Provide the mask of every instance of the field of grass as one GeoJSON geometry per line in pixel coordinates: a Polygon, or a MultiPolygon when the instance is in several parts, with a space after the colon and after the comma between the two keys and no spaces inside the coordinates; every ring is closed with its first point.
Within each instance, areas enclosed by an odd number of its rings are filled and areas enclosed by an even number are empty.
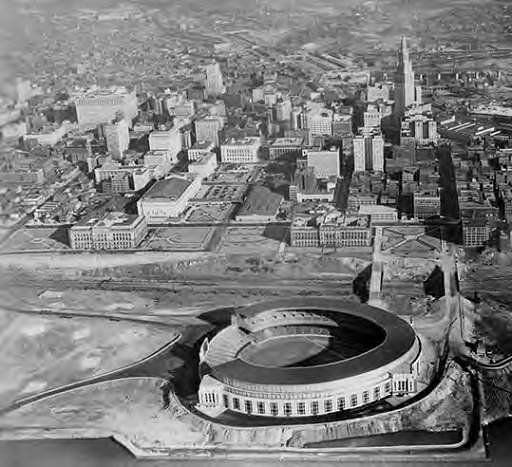
{"type": "Polygon", "coordinates": [[[174,334],[171,328],[167,329],[150,325],[121,322],[114,322],[103,319],[82,318],[74,317],[70,319],[48,316],[23,314],[0,310],[0,348],[0,367],[2,371],[0,382],[0,407],[5,406],[20,398],[62,385],[74,382],[118,368],[141,359],[150,354],[171,340],[174,334]]]}
{"type": "Polygon", "coordinates": [[[147,248],[157,250],[180,251],[204,251],[207,247],[209,242],[215,231],[215,227],[163,227],[153,229],[142,243],[140,248],[147,248]]]}
{"type": "Polygon", "coordinates": [[[69,247],[66,234],[61,229],[53,228],[34,228],[32,229],[20,229],[15,232],[0,246],[0,250],[4,252],[34,250],[60,250],[69,249],[69,247]]]}

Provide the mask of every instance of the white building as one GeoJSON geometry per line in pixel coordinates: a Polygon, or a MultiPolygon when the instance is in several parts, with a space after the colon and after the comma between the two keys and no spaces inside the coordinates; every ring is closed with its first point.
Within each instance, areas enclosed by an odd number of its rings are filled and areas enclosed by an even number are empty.
{"type": "Polygon", "coordinates": [[[382,116],[378,108],[372,105],[368,105],[367,111],[364,112],[364,127],[369,128],[380,129],[381,125],[382,116]]]}
{"type": "Polygon", "coordinates": [[[242,139],[235,139],[233,138],[221,145],[221,161],[224,163],[258,163],[261,144],[260,138],[256,137],[247,137],[242,139]]]}
{"type": "Polygon", "coordinates": [[[372,86],[367,86],[367,102],[375,102],[381,100],[385,102],[390,100],[390,92],[392,88],[392,83],[385,83],[379,82],[372,86]]]}
{"type": "Polygon", "coordinates": [[[163,180],[157,181],[137,203],[138,212],[144,216],[149,224],[159,224],[168,222],[171,219],[179,217],[186,209],[188,201],[196,195],[201,186],[201,177],[194,175],[189,177],[174,176],[163,180]]]}
{"type": "Polygon", "coordinates": [[[113,158],[118,159],[122,159],[125,151],[128,150],[130,141],[128,123],[123,117],[123,119],[104,125],[104,132],[107,148],[108,151],[113,158]]]}
{"type": "Polygon", "coordinates": [[[121,112],[131,128],[132,120],[137,116],[138,110],[138,105],[135,90],[129,92],[123,87],[104,89],[93,88],[74,97],[79,128],[82,131],[94,129],[99,125],[113,121],[118,113],[121,112]]]}
{"type": "Polygon", "coordinates": [[[176,126],[172,128],[167,130],[155,130],[149,134],[149,146],[151,151],[168,151],[171,153],[171,157],[175,158],[182,149],[182,137],[179,130],[176,126]]]}
{"type": "Polygon", "coordinates": [[[37,132],[29,133],[24,136],[24,142],[32,142],[40,145],[47,146],[55,146],[58,142],[62,140],[67,133],[75,126],[68,121],[64,121],[61,125],[52,124],[48,124],[43,127],[37,132]]]}
{"type": "Polygon", "coordinates": [[[435,144],[439,141],[439,136],[437,130],[437,123],[431,116],[420,114],[414,114],[404,118],[402,122],[401,137],[413,137],[416,143],[420,145],[435,144]]]}
{"type": "Polygon", "coordinates": [[[102,219],[94,218],[78,224],[72,227],[68,231],[68,235],[71,249],[129,249],[137,247],[147,234],[147,225],[146,220],[143,216],[129,215],[117,212],[107,213],[102,219]]]}
{"type": "Polygon", "coordinates": [[[200,119],[197,119],[194,124],[195,125],[196,141],[207,141],[212,143],[216,146],[219,146],[219,133],[222,129],[224,125],[224,121],[223,117],[210,115],[200,119]]]}
{"type": "Polygon", "coordinates": [[[318,106],[314,106],[314,107],[308,110],[306,116],[306,126],[310,131],[313,136],[332,136],[333,115],[333,111],[329,109],[323,108],[319,108],[318,106]]]}
{"type": "Polygon", "coordinates": [[[215,62],[215,63],[205,66],[205,85],[206,91],[208,96],[215,96],[219,95],[224,94],[226,90],[224,85],[222,71],[221,71],[219,63],[215,62]]]}
{"type": "Polygon", "coordinates": [[[208,141],[196,141],[193,146],[187,151],[189,163],[191,161],[195,161],[201,158],[203,155],[208,154],[213,152],[215,145],[208,141]]]}

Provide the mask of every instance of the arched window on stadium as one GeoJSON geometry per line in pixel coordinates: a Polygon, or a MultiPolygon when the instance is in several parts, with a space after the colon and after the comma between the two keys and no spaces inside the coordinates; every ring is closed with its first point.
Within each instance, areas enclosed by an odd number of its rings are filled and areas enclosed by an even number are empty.
{"type": "Polygon", "coordinates": [[[365,404],[369,402],[369,393],[368,391],[364,391],[362,397],[364,405],[365,404]]]}
{"type": "Polygon", "coordinates": [[[277,416],[278,414],[278,407],[277,403],[272,402],[271,404],[270,402],[270,411],[272,416],[277,416]]]}
{"type": "Polygon", "coordinates": [[[374,399],[376,400],[380,399],[380,386],[379,388],[378,386],[374,388],[374,399]]]}
{"type": "Polygon", "coordinates": [[[351,397],[350,402],[351,400],[351,407],[355,407],[356,406],[358,401],[357,394],[352,394],[351,397]]]}
{"type": "Polygon", "coordinates": [[[387,382],[385,385],[385,389],[384,390],[386,394],[389,394],[391,391],[391,382],[387,382]]]}
{"type": "Polygon", "coordinates": [[[303,402],[299,402],[297,405],[297,411],[299,415],[305,415],[305,403],[303,402]]]}
{"type": "Polygon", "coordinates": [[[345,409],[345,398],[343,397],[339,397],[337,401],[337,407],[338,411],[341,411],[345,409]]]}
{"type": "Polygon", "coordinates": [[[311,404],[311,414],[314,415],[318,415],[319,411],[319,405],[318,401],[312,401],[311,404]]]}
{"type": "Polygon", "coordinates": [[[265,406],[264,402],[258,402],[257,405],[257,410],[258,414],[265,414],[265,406]]]}
{"type": "Polygon", "coordinates": [[[331,412],[332,412],[333,408],[332,400],[328,399],[324,401],[324,412],[328,413],[331,412]]]}
{"type": "Polygon", "coordinates": [[[225,408],[229,408],[229,400],[227,395],[225,393],[223,396],[223,400],[224,406],[225,408]]]}
{"type": "Polygon", "coordinates": [[[292,412],[292,404],[287,402],[287,403],[284,404],[284,415],[287,416],[291,416],[292,412]]]}
{"type": "Polygon", "coordinates": [[[240,402],[238,398],[234,397],[233,400],[233,408],[236,410],[240,410],[240,402]]]}
{"type": "Polygon", "coordinates": [[[246,400],[245,403],[245,411],[247,414],[251,414],[252,412],[252,402],[250,400],[246,400]]]}

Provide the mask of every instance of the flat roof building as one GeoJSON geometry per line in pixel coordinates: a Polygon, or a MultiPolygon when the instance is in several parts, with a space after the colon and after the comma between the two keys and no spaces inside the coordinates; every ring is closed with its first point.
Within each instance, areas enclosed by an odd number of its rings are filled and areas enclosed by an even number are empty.
{"type": "Polygon", "coordinates": [[[139,215],[130,215],[118,212],[109,212],[101,218],[90,218],[79,223],[69,229],[68,234],[70,245],[72,249],[129,249],[137,247],[147,234],[147,226],[145,218],[139,215]]]}
{"type": "Polygon", "coordinates": [[[171,219],[179,217],[187,207],[188,201],[196,195],[200,188],[201,184],[201,176],[194,175],[189,177],[173,176],[167,179],[157,181],[137,203],[138,212],[146,217],[148,224],[155,224],[168,222],[171,219]]]}
{"type": "Polygon", "coordinates": [[[245,137],[247,138],[237,139],[232,138],[221,145],[221,161],[224,163],[254,163],[258,162],[261,145],[261,139],[258,137],[245,137]]]}
{"type": "Polygon", "coordinates": [[[103,89],[93,88],[74,96],[79,129],[83,131],[94,129],[99,125],[110,122],[115,119],[118,112],[121,112],[131,128],[132,120],[137,116],[138,110],[138,105],[135,90],[128,92],[125,87],[115,87],[103,89]]]}

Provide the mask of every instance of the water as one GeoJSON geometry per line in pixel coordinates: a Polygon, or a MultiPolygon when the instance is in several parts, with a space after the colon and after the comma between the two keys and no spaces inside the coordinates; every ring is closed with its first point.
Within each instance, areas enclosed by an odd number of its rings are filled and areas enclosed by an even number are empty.
{"type": "MultiPolygon", "coordinates": [[[[273,461],[213,460],[209,459],[189,460],[150,460],[138,461],[125,449],[113,441],[106,439],[98,440],[36,440],[4,442],[0,442],[0,467],[205,467],[234,467],[242,465],[246,467],[281,467],[308,466],[312,462],[284,461],[277,460],[273,461]]],[[[495,423],[490,427],[488,437],[490,442],[491,462],[476,461],[463,463],[464,467],[489,466],[509,467],[511,463],[510,459],[512,438],[512,419],[495,423]]],[[[401,463],[385,461],[371,464],[384,467],[412,465],[410,461],[401,463]]],[[[314,463],[315,467],[332,467],[341,463],[316,460],[314,463]]],[[[363,462],[343,462],[344,467],[368,465],[363,462]]],[[[419,463],[415,462],[414,467],[433,467],[433,463],[425,462],[419,463]]],[[[453,463],[442,463],[436,462],[435,466],[453,466],[453,463]]]]}

